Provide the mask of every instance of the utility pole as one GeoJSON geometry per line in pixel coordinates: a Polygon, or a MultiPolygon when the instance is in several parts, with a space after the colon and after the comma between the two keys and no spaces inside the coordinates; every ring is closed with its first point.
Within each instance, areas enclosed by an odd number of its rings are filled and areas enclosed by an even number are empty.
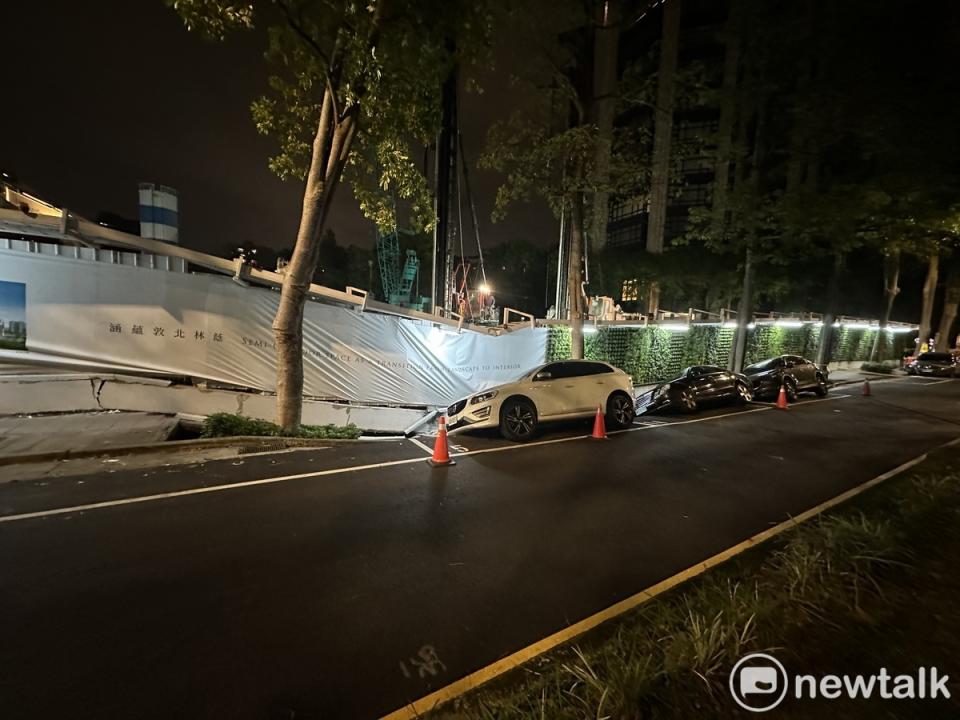
{"type": "Polygon", "coordinates": [[[435,210],[436,222],[433,238],[432,306],[451,310],[452,251],[455,244],[454,199],[456,191],[457,171],[457,96],[458,74],[455,66],[443,84],[441,102],[441,126],[438,134],[435,164],[435,210]]]}

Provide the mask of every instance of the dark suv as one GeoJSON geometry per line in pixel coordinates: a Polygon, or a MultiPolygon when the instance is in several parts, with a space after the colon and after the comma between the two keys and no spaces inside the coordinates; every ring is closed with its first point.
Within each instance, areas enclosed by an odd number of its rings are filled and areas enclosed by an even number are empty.
{"type": "Polygon", "coordinates": [[[782,355],[746,367],[743,372],[750,379],[754,396],[758,398],[775,399],[781,386],[784,387],[788,401],[794,402],[800,392],[812,391],[821,397],[826,396],[828,391],[826,368],[797,355],[782,355]]]}

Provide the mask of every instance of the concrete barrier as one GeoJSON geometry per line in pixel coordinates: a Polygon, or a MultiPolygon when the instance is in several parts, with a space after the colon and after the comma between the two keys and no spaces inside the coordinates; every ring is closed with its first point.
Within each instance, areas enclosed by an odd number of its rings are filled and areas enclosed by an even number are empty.
{"type": "MultiPolygon", "coordinates": [[[[94,374],[54,375],[0,375],[0,414],[27,414],[107,410],[123,410],[201,416],[219,412],[237,413],[254,418],[274,420],[276,396],[172,384],[166,380],[94,374]]],[[[324,401],[305,400],[303,408],[303,422],[307,424],[331,424],[344,425],[352,423],[363,430],[372,432],[401,433],[427,413],[427,409],[351,405],[324,401]]]]}

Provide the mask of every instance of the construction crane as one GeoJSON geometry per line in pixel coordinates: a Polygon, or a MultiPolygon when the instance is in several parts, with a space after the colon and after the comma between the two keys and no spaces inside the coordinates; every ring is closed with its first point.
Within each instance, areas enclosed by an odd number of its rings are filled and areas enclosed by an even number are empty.
{"type": "Polygon", "coordinates": [[[429,297],[413,297],[413,292],[418,279],[420,262],[415,250],[407,248],[402,268],[400,264],[400,249],[399,238],[401,234],[408,237],[414,234],[407,231],[393,230],[385,233],[378,229],[377,234],[377,253],[385,302],[393,305],[421,310],[429,305],[429,297]]]}
{"type": "Polygon", "coordinates": [[[397,306],[458,314],[472,323],[497,324],[499,312],[486,277],[477,215],[458,122],[457,73],[455,68],[443,84],[441,122],[436,144],[435,189],[435,223],[433,239],[433,261],[431,265],[431,297],[419,296],[419,277],[420,261],[414,250],[408,248],[401,268],[400,235],[413,236],[410,232],[397,229],[396,223],[391,231],[377,230],[377,253],[385,302],[397,306]],[[464,214],[462,194],[465,190],[478,253],[476,264],[467,257],[464,246],[464,214]],[[474,276],[480,286],[473,288],[469,282],[471,265],[475,265],[474,276]],[[459,245],[459,257],[454,251],[459,245]],[[414,298],[415,283],[418,290],[414,298]]]}

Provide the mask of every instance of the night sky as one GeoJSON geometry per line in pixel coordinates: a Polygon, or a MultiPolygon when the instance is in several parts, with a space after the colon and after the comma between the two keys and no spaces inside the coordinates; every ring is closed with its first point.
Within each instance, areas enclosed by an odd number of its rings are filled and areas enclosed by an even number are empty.
{"type": "MultiPolygon", "coordinates": [[[[222,254],[245,241],[278,249],[293,245],[299,217],[302,187],[297,181],[280,182],[266,167],[274,148],[271,139],[258,135],[250,118],[249,105],[264,90],[269,68],[262,58],[264,39],[258,32],[236,34],[220,45],[187,32],[174,12],[158,0],[98,0],[94,2],[35,0],[5,7],[0,32],[4,54],[4,102],[0,117],[0,167],[44,198],[92,219],[101,210],[137,217],[137,182],[150,181],[177,187],[180,195],[180,241],[186,246],[222,254]]],[[[483,96],[461,93],[462,132],[479,214],[484,247],[520,237],[542,245],[555,241],[557,224],[544,204],[516,205],[505,220],[491,225],[489,216],[499,177],[475,170],[475,159],[496,113],[507,112],[517,103],[517,91],[506,84],[507,67],[480,79],[487,91],[483,96]]],[[[346,186],[338,194],[329,225],[341,244],[371,245],[373,226],[362,217],[346,186]]]]}

